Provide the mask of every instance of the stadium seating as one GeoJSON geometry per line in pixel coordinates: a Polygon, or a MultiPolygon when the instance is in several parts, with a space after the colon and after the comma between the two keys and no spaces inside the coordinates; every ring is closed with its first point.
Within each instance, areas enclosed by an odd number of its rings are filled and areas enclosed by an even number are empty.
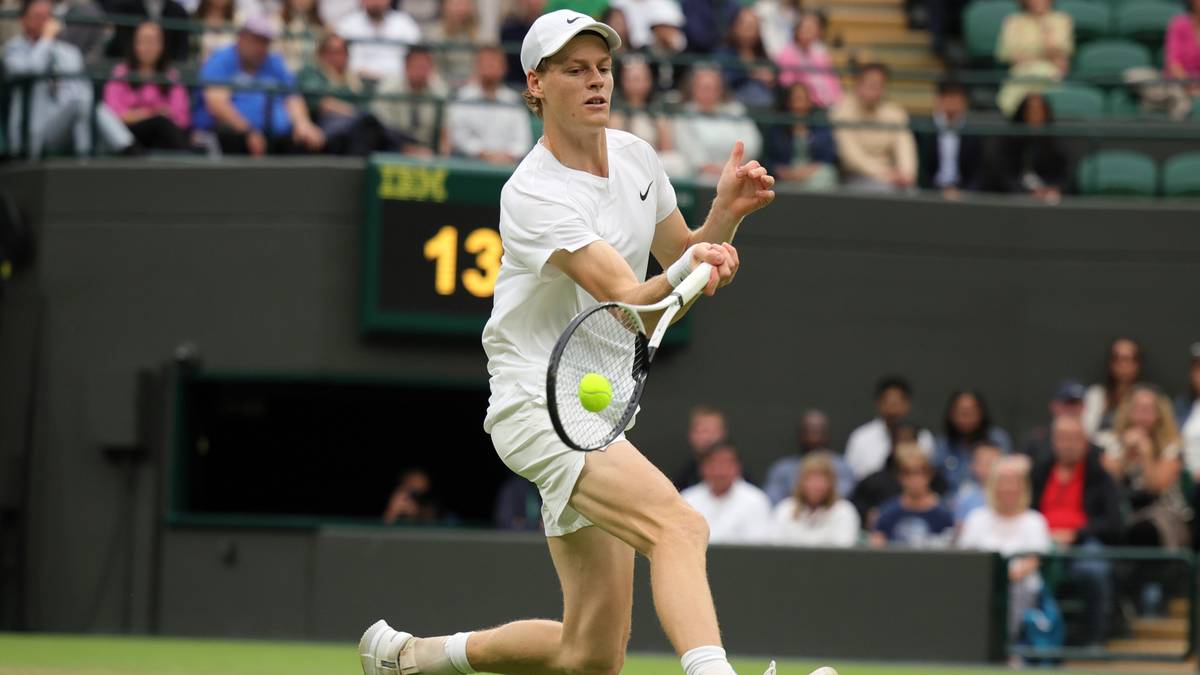
{"type": "Polygon", "coordinates": [[[1150,45],[1156,46],[1162,43],[1168,24],[1173,16],[1181,12],[1178,4],[1157,0],[1140,0],[1121,5],[1117,10],[1114,19],[1115,32],[1118,36],[1150,45]]]}
{"type": "Polygon", "coordinates": [[[1163,169],[1163,193],[1169,197],[1200,197],[1200,153],[1196,152],[1177,154],[1167,160],[1163,169]]]}
{"type": "Polygon", "coordinates": [[[1106,107],[1104,94],[1098,87],[1081,83],[1066,83],[1059,87],[1046,91],[1045,96],[1056,118],[1061,119],[1091,120],[1105,117],[1106,107]]]}
{"type": "Polygon", "coordinates": [[[1009,15],[1019,11],[1019,6],[1012,0],[974,0],[965,10],[962,17],[963,33],[969,57],[981,61],[991,61],[994,55],[998,38],[1005,18],[1009,15]]]}
{"type": "Polygon", "coordinates": [[[1074,26],[1076,42],[1081,43],[1108,35],[1111,30],[1112,21],[1110,8],[1105,4],[1088,0],[1060,0],[1056,3],[1055,8],[1069,15],[1072,19],[1074,26]]]}
{"type": "Polygon", "coordinates": [[[1153,160],[1143,153],[1124,150],[1097,151],[1081,160],[1077,179],[1080,192],[1086,195],[1152,196],[1156,192],[1157,182],[1157,171],[1153,160]]]}
{"type": "Polygon", "coordinates": [[[1143,115],[1137,100],[1126,87],[1117,87],[1109,91],[1107,98],[1107,113],[1110,118],[1126,119],[1139,117],[1143,115]]]}
{"type": "Polygon", "coordinates": [[[1104,39],[1085,44],[1077,52],[1072,76],[1084,79],[1098,80],[1111,84],[1119,82],[1125,69],[1140,66],[1152,67],[1151,51],[1137,42],[1121,39],[1104,39]]]}

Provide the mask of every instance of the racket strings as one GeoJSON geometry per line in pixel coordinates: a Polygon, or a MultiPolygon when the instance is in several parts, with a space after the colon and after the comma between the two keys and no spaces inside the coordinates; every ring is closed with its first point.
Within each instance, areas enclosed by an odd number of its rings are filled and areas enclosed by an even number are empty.
{"type": "Polygon", "coordinates": [[[638,345],[641,340],[640,326],[636,316],[621,307],[611,306],[593,311],[579,323],[569,337],[560,357],[557,371],[554,402],[564,431],[576,445],[586,448],[601,448],[622,432],[628,420],[631,406],[635,405],[641,374],[644,369],[645,350],[638,345]],[[587,373],[597,373],[605,377],[612,387],[612,399],[609,405],[599,412],[586,411],[579,399],[579,382],[587,373]]]}

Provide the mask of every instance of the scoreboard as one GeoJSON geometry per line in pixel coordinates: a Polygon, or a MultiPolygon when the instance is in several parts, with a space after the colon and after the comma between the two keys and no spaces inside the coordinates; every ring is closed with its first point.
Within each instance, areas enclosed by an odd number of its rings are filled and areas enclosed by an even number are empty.
{"type": "MultiPolygon", "coordinates": [[[[492,308],[492,297],[504,250],[498,228],[500,192],[512,169],[463,160],[445,159],[434,162],[394,155],[375,155],[367,162],[365,211],[361,325],[364,332],[409,334],[479,336],[492,308]]],[[[696,196],[690,185],[675,185],[679,206],[689,224],[696,196]]],[[[652,258],[650,273],[658,272],[652,258]]]]}

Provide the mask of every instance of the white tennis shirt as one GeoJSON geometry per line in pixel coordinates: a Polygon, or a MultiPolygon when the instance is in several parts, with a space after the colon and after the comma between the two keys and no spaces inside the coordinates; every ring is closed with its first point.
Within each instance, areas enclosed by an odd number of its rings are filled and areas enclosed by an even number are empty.
{"type": "Polygon", "coordinates": [[[488,360],[491,394],[483,428],[490,433],[493,424],[528,401],[545,401],[546,369],[554,344],[573,316],[596,301],[547,260],[557,250],[575,251],[599,239],[613,246],[630,265],[638,279],[644,281],[656,224],[671,214],[676,207],[676,196],[652,146],[630,133],[607,129],[608,178],[600,177],[563,166],[541,142],[537,143],[515,170],[501,192],[500,230],[504,251],[494,293],[492,312],[481,337],[488,360]]]}

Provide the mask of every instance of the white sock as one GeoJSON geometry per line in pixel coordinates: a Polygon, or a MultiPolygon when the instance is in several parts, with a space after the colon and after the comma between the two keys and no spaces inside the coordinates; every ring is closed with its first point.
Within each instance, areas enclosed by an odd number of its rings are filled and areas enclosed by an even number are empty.
{"type": "Polygon", "coordinates": [[[467,642],[472,632],[460,632],[451,636],[446,640],[444,648],[445,654],[454,668],[456,670],[463,675],[470,675],[477,672],[469,663],[467,655],[467,642]]]}
{"type": "Polygon", "coordinates": [[[737,675],[726,659],[726,653],[723,648],[716,646],[702,646],[687,651],[681,658],[681,664],[687,675],[737,675]]]}

